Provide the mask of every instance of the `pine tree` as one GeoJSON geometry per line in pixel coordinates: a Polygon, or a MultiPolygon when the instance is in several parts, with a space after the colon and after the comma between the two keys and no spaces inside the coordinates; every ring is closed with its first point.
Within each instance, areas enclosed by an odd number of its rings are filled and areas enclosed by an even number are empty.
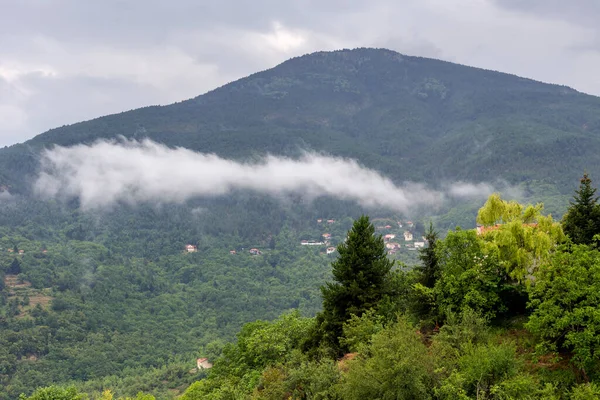
{"type": "Polygon", "coordinates": [[[425,248],[419,249],[419,258],[421,261],[421,266],[417,267],[421,274],[421,278],[420,280],[423,285],[429,288],[433,288],[438,275],[438,258],[436,252],[436,247],[438,239],[438,233],[433,229],[433,225],[431,223],[425,235],[428,244],[425,248]]]}
{"type": "Polygon", "coordinates": [[[359,317],[366,311],[373,308],[377,308],[378,304],[389,291],[389,278],[393,262],[387,258],[384,242],[381,236],[375,234],[375,229],[367,216],[361,216],[354,224],[348,235],[347,242],[338,246],[339,257],[332,263],[334,282],[330,282],[321,287],[323,302],[323,311],[317,319],[321,324],[322,333],[326,341],[337,351],[343,351],[339,344],[339,338],[342,334],[342,326],[353,314],[359,317]]]}
{"type": "Polygon", "coordinates": [[[594,234],[600,233],[600,207],[597,203],[596,189],[591,186],[592,181],[585,172],[580,181],[579,189],[575,191],[575,195],[566,214],[564,215],[562,223],[564,232],[569,236],[574,243],[579,244],[592,244],[594,234]]]}

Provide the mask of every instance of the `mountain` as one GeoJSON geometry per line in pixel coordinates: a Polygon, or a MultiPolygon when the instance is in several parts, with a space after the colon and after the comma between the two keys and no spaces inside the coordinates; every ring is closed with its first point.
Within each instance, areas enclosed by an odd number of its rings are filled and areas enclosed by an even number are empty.
{"type": "Polygon", "coordinates": [[[28,178],[36,173],[38,149],[56,144],[65,146],[120,136],[131,138],[147,137],[170,146],[179,146],[238,159],[266,153],[294,155],[305,149],[355,158],[365,165],[381,171],[396,181],[412,180],[433,183],[449,180],[491,181],[501,179],[514,183],[530,180],[540,180],[558,186],[562,192],[571,187],[584,168],[594,176],[600,176],[600,98],[580,93],[567,87],[546,84],[515,76],[431,59],[406,56],[387,49],[359,49],[315,53],[291,59],[273,68],[244,78],[192,99],[169,105],[142,108],[50,130],[24,143],[0,150],[1,182],[21,191],[27,189],[28,178]]]}
{"type": "MultiPolygon", "coordinates": [[[[308,202],[301,195],[280,199],[241,189],[228,196],[192,199],[183,204],[123,204],[98,211],[80,211],[77,201],[61,202],[28,195],[39,168],[40,150],[57,145],[66,146],[122,136],[133,139],[147,139],[244,161],[268,153],[294,157],[306,150],[354,158],[399,182],[409,180],[435,185],[457,180],[505,182],[518,185],[532,202],[543,200],[553,211],[566,208],[566,198],[585,168],[593,177],[600,176],[600,99],[564,87],[435,60],[406,56],[379,48],[316,53],[293,59],[190,100],[163,107],[147,107],[50,130],[26,142],[0,149],[0,400],[13,400],[39,386],[74,384],[93,394],[110,387],[119,395],[135,396],[138,391],[151,392],[161,399],[170,399],[207,373],[193,368],[198,357],[215,359],[246,322],[272,319],[291,308],[311,317],[322,307],[319,286],[329,279],[336,246],[344,241],[352,221],[366,211],[354,202],[324,197],[308,202]]],[[[379,233],[397,237],[397,260],[415,264],[418,255],[412,242],[402,240],[407,229],[419,239],[431,215],[407,216],[369,209],[379,233]]],[[[446,227],[473,227],[475,211],[484,200],[451,204],[433,220],[443,236],[446,227]]]]}

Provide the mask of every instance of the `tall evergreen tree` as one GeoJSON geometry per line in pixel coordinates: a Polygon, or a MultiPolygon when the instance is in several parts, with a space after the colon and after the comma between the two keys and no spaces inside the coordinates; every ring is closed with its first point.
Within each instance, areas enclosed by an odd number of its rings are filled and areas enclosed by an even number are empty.
{"type": "Polygon", "coordinates": [[[596,196],[596,188],[592,187],[592,181],[585,172],[580,181],[579,189],[575,191],[575,195],[566,214],[564,215],[562,223],[564,232],[569,236],[574,243],[579,244],[592,244],[594,234],[600,233],[600,207],[598,204],[598,196],[596,196]]]}
{"type": "Polygon", "coordinates": [[[427,242],[427,247],[419,249],[419,259],[421,260],[421,264],[418,268],[421,273],[421,278],[420,280],[423,285],[429,288],[433,288],[436,280],[439,274],[438,271],[438,258],[436,252],[436,247],[439,235],[433,228],[432,222],[425,234],[425,238],[427,242]]]}
{"type": "Polygon", "coordinates": [[[321,287],[323,302],[323,311],[317,320],[321,323],[321,327],[324,338],[337,351],[343,351],[339,344],[339,338],[342,334],[342,327],[352,314],[360,317],[365,311],[377,307],[382,298],[389,292],[389,278],[393,262],[387,258],[387,254],[382,236],[375,234],[375,229],[367,216],[361,216],[353,225],[346,242],[338,246],[339,257],[332,263],[334,282],[330,282],[321,287]]]}

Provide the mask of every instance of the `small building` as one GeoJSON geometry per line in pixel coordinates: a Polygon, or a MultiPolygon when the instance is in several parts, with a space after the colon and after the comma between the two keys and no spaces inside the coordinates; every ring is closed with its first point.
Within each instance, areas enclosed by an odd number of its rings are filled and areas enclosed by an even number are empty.
{"type": "Polygon", "coordinates": [[[14,249],[13,248],[9,248],[8,251],[9,253],[13,253],[14,251],[14,249]]]}
{"type": "Polygon", "coordinates": [[[334,247],[328,247],[326,250],[326,254],[331,254],[335,252],[336,250],[336,248],[334,247]]]}
{"type": "Polygon", "coordinates": [[[255,255],[261,255],[262,253],[259,249],[255,248],[251,248],[249,251],[250,254],[255,255]]]}
{"type": "Polygon", "coordinates": [[[391,225],[387,225],[386,224],[385,229],[390,229],[393,227],[391,225]]]}
{"type": "Polygon", "coordinates": [[[25,253],[25,251],[21,249],[18,251],[18,255],[19,254],[21,255],[25,253]]]}
{"type": "Polygon", "coordinates": [[[197,246],[189,244],[188,243],[185,247],[185,249],[188,253],[197,252],[197,246]]]}
{"type": "Polygon", "coordinates": [[[417,248],[424,248],[425,246],[425,242],[420,241],[418,242],[414,242],[414,247],[417,248]]]}
{"type": "Polygon", "coordinates": [[[44,254],[48,253],[47,252],[47,249],[43,249],[42,252],[44,254]]]}
{"type": "Polygon", "coordinates": [[[302,240],[301,243],[301,245],[306,246],[320,246],[326,244],[323,242],[319,242],[312,240],[302,240]]]}
{"type": "Polygon", "coordinates": [[[400,249],[401,245],[398,243],[392,242],[388,242],[390,243],[386,243],[386,248],[389,250],[395,250],[400,249]]]}
{"type": "Polygon", "coordinates": [[[327,222],[328,224],[332,224],[336,222],[335,221],[334,219],[328,219],[327,222]]]}
{"type": "Polygon", "coordinates": [[[404,234],[404,240],[407,241],[413,241],[413,234],[411,232],[407,231],[405,231],[404,234]]]}
{"type": "Polygon", "coordinates": [[[395,249],[391,249],[387,251],[388,256],[389,255],[393,255],[397,253],[397,250],[395,249]]]}
{"type": "Polygon", "coordinates": [[[230,249],[229,254],[234,255],[236,255],[236,253],[237,255],[236,250],[231,250],[230,249]]]}
{"type": "Polygon", "coordinates": [[[198,358],[197,361],[197,366],[198,370],[207,369],[213,368],[212,367],[213,365],[209,361],[207,358],[198,358]]]}
{"type": "Polygon", "coordinates": [[[321,219],[317,219],[317,223],[322,223],[323,220],[321,219]]]}
{"type": "Polygon", "coordinates": [[[414,225],[415,224],[411,221],[407,221],[406,223],[408,227],[412,228],[414,225]]]}
{"type": "Polygon", "coordinates": [[[395,238],[397,236],[394,234],[386,234],[384,237],[384,241],[389,241],[395,238]]]}
{"type": "Polygon", "coordinates": [[[400,229],[401,228],[403,227],[402,221],[397,221],[397,223],[400,229]]]}
{"type": "Polygon", "coordinates": [[[323,236],[322,237],[327,240],[331,239],[332,235],[329,233],[325,233],[321,235],[323,236]]]}

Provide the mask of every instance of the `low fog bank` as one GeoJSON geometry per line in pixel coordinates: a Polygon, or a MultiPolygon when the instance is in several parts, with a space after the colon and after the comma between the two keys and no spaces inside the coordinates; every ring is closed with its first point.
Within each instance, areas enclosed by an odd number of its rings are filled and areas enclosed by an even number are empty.
{"type": "Polygon", "coordinates": [[[354,201],[365,207],[379,207],[405,213],[422,206],[437,207],[452,198],[484,198],[496,190],[492,184],[486,183],[450,182],[435,189],[419,183],[408,182],[398,185],[376,171],[363,167],[355,160],[328,156],[307,152],[298,159],[275,156],[267,156],[256,162],[239,162],[222,158],[216,155],[200,153],[183,148],[171,148],[148,140],[140,141],[115,140],[111,141],[99,141],[91,145],[78,145],[71,147],[55,147],[42,153],[42,169],[35,183],[35,191],[42,197],[64,199],[78,197],[83,209],[103,208],[122,202],[133,204],[144,202],[171,203],[182,203],[195,197],[212,197],[226,195],[238,189],[245,189],[276,196],[291,194],[301,195],[311,198],[325,196],[354,201]]]}

